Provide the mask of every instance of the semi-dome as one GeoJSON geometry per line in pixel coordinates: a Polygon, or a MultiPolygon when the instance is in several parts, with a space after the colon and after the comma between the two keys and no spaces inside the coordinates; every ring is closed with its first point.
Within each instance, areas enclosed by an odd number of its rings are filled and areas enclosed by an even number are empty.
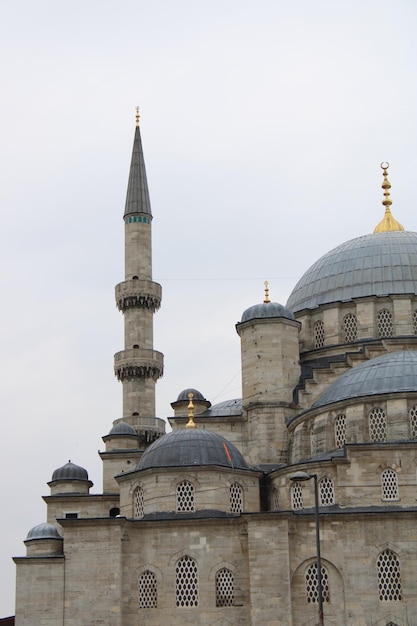
{"type": "Polygon", "coordinates": [[[193,395],[193,401],[206,401],[206,400],[203,394],[199,391],[193,388],[187,388],[180,392],[178,396],[176,401],[178,402],[189,401],[189,394],[192,393],[193,395]]]}
{"type": "Polygon", "coordinates": [[[359,365],[346,372],[327,389],[312,406],[316,408],[336,402],[360,397],[399,392],[417,392],[417,350],[405,350],[390,353],[377,357],[359,365]]]}
{"type": "Polygon", "coordinates": [[[57,530],[56,527],[51,524],[47,523],[41,523],[30,529],[27,535],[26,541],[37,539],[62,539],[57,530]]]}
{"type": "Polygon", "coordinates": [[[59,468],[54,471],[52,477],[52,481],[72,481],[77,480],[84,481],[88,481],[88,475],[87,470],[69,461],[65,465],[59,468]]]}
{"type": "Polygon", "coordinates": [[[143,454],[136,468],[140,470],[151,468],[166,467],[199,466],[216,465],[244,469],[248,469],[248,465],[239,451],[235,446],[220,435],[206,430],[189,428],[174,430],[154,442],[143,454]]]}
{"type": "Polygon", "coordinates": [[[267,318],[284,318],[292,320],[295,320],[293,312],[288,308],[276,302],[263,302],[250,307],[243,312],[241,319],[241,323],[254,319],[267,318]]]}
{"type": "Polygon", "coordinates": [[[124,422],[119,422],[113,426],[109,433],[109,435],[129,435],[129,436],[137,434],[135,430],[131,425],[124,422]]]}
{"type": "Polygon", "coordinates": [[[287,307],[296,312],[305,309],[311,309],[324,304],[369,296],[377,296],[403,294],[417,294],[417,232],[394,231],[392,232],[380,232],[363,236],[346,242],[327,253],[311,266],[295,286],[287,302],[287,307]]]}

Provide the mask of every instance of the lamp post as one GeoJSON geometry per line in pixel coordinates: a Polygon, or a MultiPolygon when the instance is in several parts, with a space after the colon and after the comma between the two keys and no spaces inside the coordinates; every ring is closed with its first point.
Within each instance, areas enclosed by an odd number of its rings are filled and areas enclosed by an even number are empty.
{"type": "Polygon", "coordinates": [[[324,626],[323,607],[322,579],[321,564],[320,539],[319,510],[318,479],[316,474],[309,474],[303,471],[299,471],[290,477],[291,480],[295,482],[302,482],[314,479],[315,514],[316,549],[317,575],[318,606],[318,626],[324,626]]]}

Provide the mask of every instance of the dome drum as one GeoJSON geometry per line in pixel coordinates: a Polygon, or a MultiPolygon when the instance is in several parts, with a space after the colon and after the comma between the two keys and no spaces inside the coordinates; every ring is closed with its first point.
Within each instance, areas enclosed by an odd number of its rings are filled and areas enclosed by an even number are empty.
{"type": "Polygon", "coordinates": [[[30,530],[24,542],[26,546],[27,556],[35,557],[61,555],[63,552],[63,539],[59,534],[55,526],[47,523],[41,523],[30,530]]]}

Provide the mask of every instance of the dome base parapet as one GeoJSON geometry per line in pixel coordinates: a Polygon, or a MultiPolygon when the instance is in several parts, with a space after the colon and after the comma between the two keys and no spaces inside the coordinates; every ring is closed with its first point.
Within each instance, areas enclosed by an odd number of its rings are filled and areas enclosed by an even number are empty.
{"type": "Polygon", "coordinates": [[[162,289],[161,285],[152,281],[144,279],[133,279],[117,284],[115,290],[115,295],[117,307],[122,312],[130,308],[145,308],[155,312],[160,308],[162,296],[162,289]]]}

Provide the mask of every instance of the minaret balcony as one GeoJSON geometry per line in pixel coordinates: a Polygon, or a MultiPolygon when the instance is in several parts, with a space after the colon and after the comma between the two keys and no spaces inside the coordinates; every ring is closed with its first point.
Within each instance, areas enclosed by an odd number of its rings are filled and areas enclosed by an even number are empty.
{"type": "Polygon", "coordinates": [[[138,378],[149,378],[156,381],[163,376],[163,354],[154,350],[139,348],[121,351],[115,354],[114,361],[114,369],[116,377],[120,381],[137,379],[138,378]]]}
{"type": "Polygon", "coordinates": [[[115,289],[116,304],[119,310],[123,312],[127,309],[139,307],[148,309],[153,312],[157,311],[160,307],[162,295],[162,288],[160,284],[146,279],[133,278],[118,284],[115,289]]]}

